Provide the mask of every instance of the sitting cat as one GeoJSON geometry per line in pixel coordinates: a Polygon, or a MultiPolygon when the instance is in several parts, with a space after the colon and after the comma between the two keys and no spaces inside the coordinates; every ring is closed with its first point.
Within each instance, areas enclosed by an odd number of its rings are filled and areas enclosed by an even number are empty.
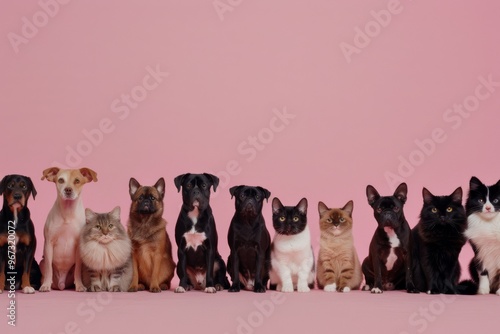
{"type": "Polygon", "coordinates": [[[303,198],[296,207],[290,206],[283,206],[278,198],[274,198],[272,202],[273,218],[273,225],[276,232],[272,242],[270,280],[271,289],[276,288],[277,291],[286,292],[292,292],[296,290],[299,292],[309,292],[314,286],[314,258],[313,251],[311,246],[310,233],[307,223],[307,199],[303,198]]]}
{"type": "Polygon", "coordinates": [[[318,209],[320,217],[320,248],[318,257],[317,272],[317,283],[319,288],[329,292],[337,291],[342,292],[348,292],[353,289],[359,289],[362,279],[362,273],[359,259],[354,244],[352,233],[353,219],[352,221],[353,201],[350,201],[342,208],[329,209],[323,202],[318,202],[318,209]]]}
{"type": "Polygon", "coordinates": [[[82,280],[84,285],[88,291],[96,292],[101,291],[110,291],[114,292],[127,291],[132,279],[133,271],[131,253],[131,242],[123,226],[120,221],[120,207],[115,207],[110,213],[96,213],[89,209],[85,209],[86,221],[86,225],[83,227],[80,238],[80,254],[82,261],[82,280]]]}

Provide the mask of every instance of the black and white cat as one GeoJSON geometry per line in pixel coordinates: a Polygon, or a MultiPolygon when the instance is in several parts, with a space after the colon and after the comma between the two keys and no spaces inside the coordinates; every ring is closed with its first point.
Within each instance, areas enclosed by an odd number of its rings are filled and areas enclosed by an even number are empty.
{"type": "Polygon", "coordinates": [[[309,228],[307,224],[307,199],[303,198],[296,206],[283,206],[278,198],[274,198],[272,202],[273,218],[273,225],[276,232],[272,243],[271,258],[270,283],[272,289],[275,287],[277,291],[286,292],[292,292],[296,290],[299,292],[309,292],[314,286],[315,273],[314,266],[314,259],[309,228]]]}
{"type": "Polygon", "coordinates": [[[470,188],[468,198],[466,204],[466,210],[468,227],[464,234],[469,239],[475,254],[470,264],[469,268],[472,279],[478,284],[478,294],[484,294],[495,293],[500,296],[500,190],[500,181],[491,186],[487,186],[480,181],[477,177],[472,177],[470,181],[470,188]]]}

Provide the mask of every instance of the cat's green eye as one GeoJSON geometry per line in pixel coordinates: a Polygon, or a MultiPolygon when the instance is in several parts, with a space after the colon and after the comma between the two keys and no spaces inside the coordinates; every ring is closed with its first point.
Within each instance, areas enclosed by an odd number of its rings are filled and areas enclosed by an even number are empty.
{"type": "Polygon", "coordinates": [[[295,216],[293,218],[293,222],[298,222],[299,220],[299,218],[295,216]]]}
{"type": "Polygon", "coordinates": [[[454,210],[450,207],[449,206],[446,210],[448,213],[453,211],[454,210]]]}
{"type": "Polygon", "coordinates": [[[343,223],[344,221],[345,223],[345,218],[341,217],[340,219],[339,217],[339,222],[343,223]]]}
{"type": "Polygon", "coordinates": [[[433,213],[437,213],[438,209],[437,211],[437,208],[432,208],[431,211],[433,213]]]}
{"type": "Polygon", "coordinates": [[[283,216],[280,216],[279,219],[280,222],[283,222],[287,219],[283,216]]]}

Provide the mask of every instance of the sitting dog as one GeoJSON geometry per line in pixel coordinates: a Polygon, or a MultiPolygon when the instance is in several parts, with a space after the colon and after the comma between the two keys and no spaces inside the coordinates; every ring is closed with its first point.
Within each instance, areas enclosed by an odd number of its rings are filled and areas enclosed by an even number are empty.
{"type": "Polygon", "coordinates": [[[170,240],[166,230],[166,226],[167,222],[162,218],[164,205],[163,202],[165,187],[165,183],[163,178],[159,179],[154,186],[141,186],[136,179],[131,178],[129,184],[129,191],[132,201],[128,224],[128,233],[132,243],[133,275],[132,281],[128,291],[134,292],[148,288],[150,292],[159,292],[170,289],[170,283],[174,274],[175,264],[172,258],[172,250],[170,240]]]}
{"type": "Polygon", "coordinates": [[[178,257],[177,272],[180,282],[175,292],[184,292],[192,288],[211,293],[229,288],[229,283],[226,276],[226,266],[217,249],[218,237],[214,217],[209,203],[211,186],[215,192],[220,179],[210,174],[187,174],[179,175],[173,180],[178,191],[182,190],[183,204],[175,227],[175,237],[178,248],[178,257]]]}
{"type": "Polygon", "coordinates": [[[407,185],[403,182],[397,188],[392,196],[381,196],[372,185],[367,185],[366,192],[369,205],[374,209],[374,216],[378,225],[370,244],[368,257],[363,261],[362,269],[367,284],[362,288],[376,294],[384,292],[382,290],[406,289],[408,293],[418,293],[413,282],[411,268],[411,254],[410,241],[411,231],[403,212],[403,207],[407,197],[407,185]]]}
{"type": "Polygon", "coordinates": [[[12,275],[5,275],[9,272],[16,272],[14,276],[16,289],[21,288],[24,293],[31,294],[40,286],[41,273],[38,264],[34,258],[36,247],[36,239],[34,225],[30,217],[30,212],[27,206],[30,194],[34,200],[37,192],[30,178],[22,175],[6,175],[0,183],[0,194],[4,196],[3,206],[0,212],[0,293],[5,289],[6,278],[11,282],[12,275]]]}
{"type": "Polygon", "coordinates": [[[269,278],[270,262],[270,235],[266,227],[262,212],[263,200],[270,198],[270,191],[261,187],[253,187],[241,185],[230,188],[231,197],[235,197],[235,205],[236,211],[231,221],[228,233],[228,241],[230,249],[230,254],[228,260],[228,271],[231,277],[232,284],[228,292],[239,292],[241,288],[260,293],[265,292],[269,278]]]}
{"type": "Polygon", "coordinates": [[[85,209],[83,205],[81,193],[84,185],[92,181],[97,182],[97,173],[88,168],[72,169],[61,169],[57,167],[44,169],[42,178],[55,183],[57,191],[57,198],[47,217],[44,228],[44,234],[45,238],[43,256],[40,266],[42,270],[42,284],[39,291],[46,292],[56,289],[63,290],[75,286],[75,290],[79,292],[86,291],[81,279],[81,259],[79,253],[79,242],[81,229],[85,224],[85,209]]]}

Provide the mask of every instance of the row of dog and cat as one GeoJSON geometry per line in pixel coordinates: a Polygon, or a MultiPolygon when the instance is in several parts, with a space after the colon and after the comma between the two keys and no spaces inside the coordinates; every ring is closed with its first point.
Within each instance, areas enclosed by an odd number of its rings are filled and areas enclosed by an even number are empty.
{"type": "Polygon", "coordinates": [[[170,239],[166,231],[166,221],[162,218],[165,182],[162,177],[152,186],[143,186],[134,178],[130,178],[129,189],[132,202],[126,231],[120,220],[120,207],[108,213],[96,213],[83,206],[81,192],[86,183],[97,181],[97,173],[88,168],[67,170],[54,167],[44,170],[42,178],[55,183],[58,195],[45,223],[43,257],[39,267],[34,257],[37,243],[27,203],[30,196],[35,198],[36,190],[30,178],[22,175],[6,175],[0,183],[0,192],[3,196],[3,206],[0,212],[0,292],[12,288],[14,272],[16,288],[26,293],[43,292],[73,288],[77,291],[135,291],[148,289],[151,293],[169,289],[175,269],[180,281],[174,292],[180,293],[193,289],[212,293],[226,289],[233,293],[243,289],[264,293],[268,287],[283,292],[308,292],[317,281],[318,288],[328,291],[346,292],[360,288],[364,274],[365,282],[363,289],[379,294],[386,290],[405,290],[410,293],[488,294],[500,292],[500,181],[490,187],[472,176],[466,206],[462,205],[462,189],[458,188],[449,196],[435,196],[424,187],[422,208],[418,224],[411,230],[402,210],[407,199],[407,185],[402,182],[391,196],[381,196],[373,186],[367,185],[366,192],[368,203],[373,209],[377,226],[369,247],[369,253],[361,265],[355,249],[352,232],[353,201],[349,201],[341,208],[331,208],[322,202],[318,203],[320,233],[320,248],[317,263],[314,258],[307,221],[307,200],[303,197],[296,206],[284,206],[277,197],[272,200],[272,219],[275,235],[272,242],[262,212],[263,202],[271,197],[266,188],[241,185],[230,188],[231,198],[235,197],[235,212],[230,224],[227,239],[231,251],[226,264],[217,250],[218,238],[215,221],[209,202],[211,189],[215,192],[220,180],[212,174],[184,174],[173,179],[177,190],[182,192],[183,203],[175,227],[178,261],[176,266],[173,260],[170,239]],[[459,282],[461,271],[458,255],[468,239],[475,253],[469,267],[472,280],[459,282]],[[227,280],[226,272],[230,276],[232,284],[227,280]]]}

